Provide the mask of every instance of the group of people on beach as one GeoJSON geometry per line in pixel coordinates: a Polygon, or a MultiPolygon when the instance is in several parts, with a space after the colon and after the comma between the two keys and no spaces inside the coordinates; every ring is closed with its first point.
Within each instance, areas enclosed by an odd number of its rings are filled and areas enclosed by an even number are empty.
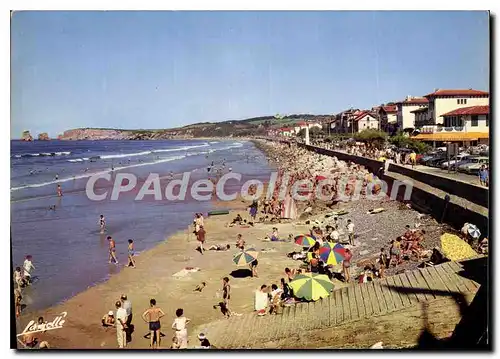
{"type": "MultiPolygon", "coordinates": [[[[111,327],[116,328],[117,342],[118,348],[125,348],[132,340],[132,333],[134,332],[132,304],[125,293],[115,303],[115,311],[111,310],[101,319],[102,326],[106,328],[111,327]]],[[[156,299],[151,298],[149,307],[142,313],[141,318],[148,324],[149,332],[145,337],[149,337],[150,341],[150,348],[157,349],[161,347],[161,338],[166,335],[162,331],[161,320],[165,315],[164,311],[157,305],[156,299]]],[[[178,308],[175,313],[175,318],[171,327],[174,331],[171,344],[169,349],[187,349],[188,345],[188,338],[187,327],[191,320],[184,316],[184,309],[178,308]]],[[[210,343],[204,334],[201,332],[198,336],[200,343],[199,348],[206,349],[210,349],[210,343]]]]}
{"type": "MultiPolygon", "coordinates": [[[[108,263],[113,264],[111,263],[117,264],[119,263],[116,254],[116,243],[112,236],[107,236],[108,246],[108,263]]],[[[129,238],[127,249],[127,256],[128,262],[127,267],[136,268],[136,263],[134,258],[135,254],[134,245],[134,240],[129,238]]],[[[104,215],[101,214],[98,221],[101,236],[106,232],[106,221],[104,215]]]]}

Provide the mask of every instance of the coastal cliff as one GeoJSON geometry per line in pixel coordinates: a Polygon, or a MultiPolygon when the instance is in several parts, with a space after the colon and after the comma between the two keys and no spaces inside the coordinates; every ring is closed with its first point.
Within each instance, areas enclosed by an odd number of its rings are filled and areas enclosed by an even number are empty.
{"type": "Polygon", "coordinates": [[[330,122],[333,119],[328,115],[294,114],[285,116],[268,116],[251,118],[240,120],[233,120],[218,122],[209,122],[197,123],[177,128],[148,130],[144,129],[135,130],[96,128],[80,128],[68,130],[58,137],[58,139],[65,140],[152,140],[198,138],[203,137],[237,137],[260,136],[268,134],[269,131],[278,130],[284,126],[293,128],[306,120],[311,123],[322,124],[330,122]]]}

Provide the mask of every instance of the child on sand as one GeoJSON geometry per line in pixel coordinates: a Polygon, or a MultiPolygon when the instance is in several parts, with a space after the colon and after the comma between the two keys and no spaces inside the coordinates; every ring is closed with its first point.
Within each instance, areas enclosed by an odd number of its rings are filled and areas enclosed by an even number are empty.
{"type": "Polygon", "coordinates": [[[113,311],[109,311],[106,315],[105,314],[101,320],[102,324],[102,326],[106,327],[110,327],[115,325],[115,319],[113,311]]]}
{"type": "Polygon", "coordinates": [[[252,277],[258,277],[257,268],[258,264],[258,260],[256,259],[250,263],[250,268],[252,273],[252,277]]]}
{"type": "Polygon", "coordinates": [[[26,285],[26,283],[22,275],[21,269],[20,267],[16,267],[13,277],[14,281],[17,285],[17,287],[19,290],[26,285]]]}
{"type": "Polygon", "coordinates": [[[108,260],[111,264],[113,259],[116,265],[118,262],[115,252],[116,252],[115,246],[116,246],[114,239],[110,236],[108,236],[107,239],[109,243],[109,255],[108,260]]]}
{"type": "Polygon", "coordinates": [[[201,254],[203,254],[204,251],[203,244],[205,241],[205,235],[206,233],[203,226],[202,225],[197,233],[197,239],[199,243],[199,249],[201,254]]]}
{"type": "Polygon", "coordinates": [[[136,268],[135,264],[135,260],[133,258],[134,254],[134,243],[132,239],[129,239],[128,242],[128,266],[134,268],[136,268]]]}

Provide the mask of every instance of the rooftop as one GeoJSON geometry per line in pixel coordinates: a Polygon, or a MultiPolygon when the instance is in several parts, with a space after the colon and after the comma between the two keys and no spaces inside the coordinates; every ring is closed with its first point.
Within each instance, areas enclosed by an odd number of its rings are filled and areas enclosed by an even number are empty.
{"type": "Polygon", "coordinates": [[[397,104],[415,104],[417,105],[422,104],[426,104],[430,101],[427,98],[423,97],[412,97],[408,96],[405,100],[397,102],[399,103],[397,104]]]}
{"type": "Polygon", "coordinates": [[[485,115],[489,114],[489,106],[487,105],[485,106],[473,106],[461,108],[459,108],[444,114],[440,116],[442,117],[447,116],[453,116],[474,115],[485,115]]]}
{"type": "Polygon", "coordinates": [[[489,96],[489,93],[484,91],[477,90],[471,89],[436,89],[434,92],[429,94],[425,95],[426,98],[430,97],[451,96],[489,96]]]}

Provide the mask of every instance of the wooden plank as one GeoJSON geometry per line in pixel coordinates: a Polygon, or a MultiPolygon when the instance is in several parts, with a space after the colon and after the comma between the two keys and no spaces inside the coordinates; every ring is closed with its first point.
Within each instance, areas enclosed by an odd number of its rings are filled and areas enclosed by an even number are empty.
{"type": "MultiPolygon", "coordinates": [[[[403,308],[411,305],[411,302],[407,293],[399,292],[399,295],[401,299],[403,308]]],[[[394,284],[395,286],[400,288],[400,289],[404,288],[404,286],[401,280],[400,274],[392,277],[394,282],[394,284]]]]}
{"type": "Polygon", "coordinates": [[[282,314],[280,315],[281,319],[279,327],[277,334],[277,337],[280,338],[286,337],[285,333],[287,324],[289,321],[290,315],[290,311],[291,307],[290,306],[286,306],[282,308],[282,314]]]}
{"type": "MultiPolygon", "coordinates": [[[[431,288],[427,282],[425,280],[420,270],[414,270],[413,273],[415,277],[421,288],[427,290],[427,291],[431,290],[431,288]]],[[[435,299],[435,297],[432,293],[428,292],[426,293],[424,293],[424,295],[427,301],[429,301],[435,299]]]]}
{"type": "Polygon", "coordinates": [[[356,285],[352,288],[354,288],[354,293],[357,307],[360,318],[363,318],[367,315],[366,314],[362,297],[360,285],[356,285]]]}
{"type": "MultiPolygon", "coordinates": [[[[400,296],[398,292],[394,289],[388,288],[393,298],[393,301],[397,310],[399,310],[403,308],[404,307],[402,298],[400,296]]],[[[388,285],[391,287],[396,287],[393,277],[388,277],[387,280],[388,285]]]]}
{"type": "Polygon", "coordinates": [[[455,282],[451,280],[451,279],[441,265],[440,265],[433,267],[436,271],[441,279],[448,289],[451,292],[455,293],[460,291],[460,290],[455,282]]]}
{"type": "MultiPolygon", "coordinates": [[[[413,289],[405,273],[398,275],[399,279],[400,279],[403,286],[405,288],[410,290],[413,289]]],[[[406,293],[406,294],[411,305],[418,303],[419,301],[415,293],[411,292],[406,293]]]]}
{"type": "Polygon", "coordinates": [[[367,283],[367,290],[370,300],[372,307],[374,316],[375,315],[380,314],[381,311],[380,306],[380,305],[376,296],[374,284],[374,282],[371,282],[367,283]]]}
{"type": "Polygon", "coordinates": [[[342,300],[341,291],[340,289],[336,291],[335,292],[335,297],[337,312],[337,319],[336,323],[338,324],[344,321],[344,313],[342,300]]]}
{"type": "Polygon", "coordinates": [[[321,300],[321,304],[320,305],[321,309],[321,313],[319,313],[320,321],[320,327],[318,328],[322,328],[330,326],[330,319],[329,315],[330,307],[330,296],[321,300]]]}
{"type": "Polygon", "coordinates": [[[373,283],[374,287],[374,289],[377,299],[380,309],[380,313],[383,314],[387,312],[388,310],[387,304],[386,304],[379,281],[377,281],[373,283]]]}
{"type": "Polygon", "coordinates": [[[307,303],[300,303],[296,305],[295,320],[294,322],[296,323],[295,326],[298,327],[302,328],[305,326],[307,319],[308,314],[305,309],[305,305],[307,305],[307,303]]]}
{"type": "Polygon", "coordinates": [[[445,269],[450,277],[458,283],[458,286],[461,292],[464,293],[470,292],[469,288],[468,287],[465,283],[465,281],[463,277],[459,274],[457,272],[450,264],[452,262],[447,262],[443,264],[443,269],[445,269]]]}
{"type": "Polygon", "coordinates": [[[343,305],[343,310],[344,320],[351,320],[352,316],[351,316],[349,303],[348,298],[347,291],[346,287],[345,287],[341,289],[341,293],[343,305]]]}
{"type": "MultiPolygon", "coordinates": [[[[257,338],[258,332],[255,328],[260,327],[266,325],[265,318],[266,320],[265,316],[261,317],[257,316],[257,314],[254,314],[248,325],[248,329],[244,332],[248,334],[240,336],[241,344],[239,345],[245,347],[249,347],[251,346],[255,343],[257,338]]],[[[236,336],[236,333],[231,334],[236,336]]]]}
{"type": "MultiPolygon", "coordinates": [[[[445,286],[440,279],[432,275],[432,274],[429,270],[429,268],[421,268],[421,273],[431,289],[431,290],[436,291],[447,291],[445,286]]],[[[435,297],[442,296],[442,294],[435,294],[435,297]]]]}
{"type": "Polygon", "coordinates": [[[288,310],[288,315],[283,317],[282,324],[281,323],[282,329],[279,333],[281,338],[290,336],[293,332],[293,328],[295,324],[295,313],[297,309],[297,305],[295,304],[291,306],[290,306],[288,310]]]}
{"type": "Polygon", "coordinates": [[[439,272],[437,271],[436,267],[428,267],[427,269],[433,278],[436,283],[440,283],[439,285],[443,287],[443,290],[450,292],[452,292],[445,282],[445,280],[441,278],[441,276],[439,272]]]}
{"type": "Polygon", "coordinates": [[[387,304],[387,307],[389,312],[394,310],[395,309],[395,305],[393,301],[392,296],[388,288],[387,287],[387,278],[379,280],[379,281],[384,298],[387,304]]]}
{"type": "Polygon", "coordinates": [[[462,279],[464,283],[467,287],[472,293],[475,293],[479,287],[479,284],[472,280],[466,277],[463,266],[462,264],[454,261],[448,262],[448,263],[452,269],[453,268],[456,272],[462,279]]]}
{"type": "Polygon", "coordinates": [[[360,313],[359,315],[358,307],[356,302],[354,289],[357,285],[353,286],[351,286],[347,287],[347,293],[349,301],[349,306],[352,320],[353,319],[357,319],[361,318],[360,313]]]}
{"type": "MultiPolygon", "coordinates": [[[[234,326],[233,333],[239,333],[244,332],[249,329],[248,328],[248,323],[250,322],[252,314],[247,314],[235,320],[236,322],[234,326]]],[[[233,347],[238,344],[239,340],[239,335],[236,335],[232,334],[234,335],[229,335],[229,337],[226,344],[226,347],[233,347]]]]}
{"type": "Polygon", "coordinates": [[[361,289],[361,293],[363,300],[366,316],[368,316],[368,317],[373,315],[373,311],[369,295],[367,289],[367,283],[364,283],[360,285],[361,289]]]}
{"type": "Polygon", "coordinates": [[[331,326],[335,326],[337,322],[337,316],[336,311],[337,313],[337,307],[336,309],[337,303],[335,297],[335,293],[337,292],[333,291],[329,298],[329,325],[331,326]]]}
{"type": "Polygon", "coordinates": [[[410,271],[405,273],[412,288],[413,290],[414,288],[416,296],[419,302],[425,302],[426,300],[426,298],[424,294],[418,292],[418,290],[422,289],[414,275],[414,273],[410,271]]]}

